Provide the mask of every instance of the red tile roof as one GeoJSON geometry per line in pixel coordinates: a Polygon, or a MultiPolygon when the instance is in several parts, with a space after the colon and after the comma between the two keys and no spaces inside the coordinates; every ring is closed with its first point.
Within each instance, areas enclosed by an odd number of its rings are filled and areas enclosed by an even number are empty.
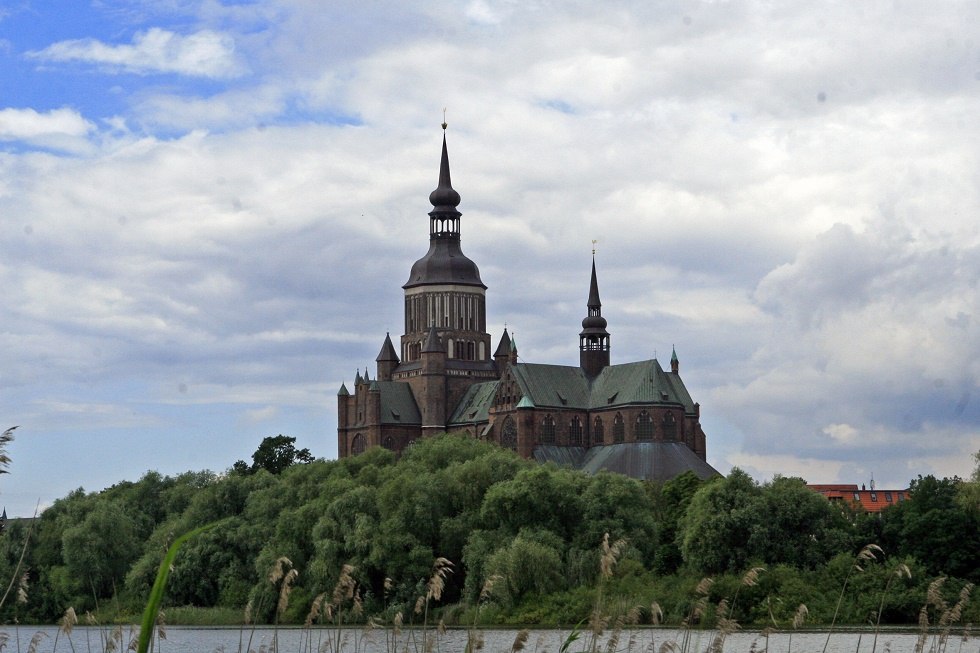
{"type": "Polygon", "coordinates": [[[832,502],[842,502],[861,509],[865,511],[874,513],[879,512],[890,506],[895,505],[909,498],[908,490],[880,489],[861,489],[855,484],[807,484],[808,488],[825,496],[832,502]]]}

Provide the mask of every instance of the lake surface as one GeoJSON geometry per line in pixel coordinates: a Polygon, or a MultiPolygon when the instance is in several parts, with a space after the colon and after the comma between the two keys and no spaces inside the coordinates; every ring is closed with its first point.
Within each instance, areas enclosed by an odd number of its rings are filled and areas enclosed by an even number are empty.
{"type": "MultiPolygon", "coordinates": [[[[403,631],[396,642],[389,631],[376,630],[369,632],[360,629],[302,628],[256,629],[175,627],[166,628],[166,639],[155,640],[153,651],[160,653],[313,653],[425,653],[426,647],[421,631],[403,631]]],[[[135,628],[125,627],[115,632],[110,628],[76,627],[68,637],[55,627],[8,627],[0,628],[9,637],[1,650],[5,653],[28,653],[33,638],[37,638],[36,653],[92,653],[109,650],[124,653],[136,636],[135,628]]],[[[725,638],[723,652],[731,653],[822,653],[827,633],[812,632],[774,633],[767,638],[757,632],[738,632],[725,638]]],[[[678,653],[685,635],[683,631],[668,629],[638,629],[622,633],[613,650],[623,653],[659,653],[665,644],[676,643],[678,653]]],[[[835,632],[830,639],[827,653],[873,653],[874,634],[870,632],[835,632]]],[[[530,630],[523,653],[558,653],[569,630],[530,630]]],[[[878,636],[875,653],[915,653],[917,633],[905,631],[883,631],[878,636]]],[[[935,650],[939,637],[931,634],[925,644],[924,653],[980,653],[980,637],[963,639],[961,627],[950,635],[943,650],[935,650]]],[[[443,634],[428,633],[431,653],[463,653],[468,634],[463,630],[450,630],[443,634]]],[[[484,653],[509,653],[519,631],[506,629],[481,630],[484,653]]],[[[716,634],[712,631],[688,631],[687,653],[705,653],[716,634]]],[[[567,650],[572,653],[584,650],[590,642],[587,633],[567,650]]],[[[602,653],[606,653],[609,642],[607,636],[601,639],[602,653]]]]}

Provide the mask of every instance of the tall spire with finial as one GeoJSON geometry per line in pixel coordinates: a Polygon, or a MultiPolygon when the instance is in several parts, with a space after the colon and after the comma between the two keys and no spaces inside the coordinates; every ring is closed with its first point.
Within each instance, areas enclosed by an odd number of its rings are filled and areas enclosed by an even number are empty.
{"type": "Polygon", "coordinates": [[[580,366],[590,378],[597,376],[601,370],[610,365],[610,337],[607,328],[607,320],[601,316],[601,302],[599,296],[595,260],[595,241],[593,241],[591,278],[588,302],[588,315],[582,322],[583,329],[580,333],[580,366]]]}

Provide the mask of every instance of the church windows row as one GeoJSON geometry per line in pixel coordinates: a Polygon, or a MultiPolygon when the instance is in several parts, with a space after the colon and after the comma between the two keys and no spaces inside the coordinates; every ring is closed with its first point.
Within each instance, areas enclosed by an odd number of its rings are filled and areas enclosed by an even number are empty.
{"type": "Polygon", "coordinates": [[[426,332],[432,324],[438,327],[481,332],[485,330],[485,309],[481,295],[469,293],[446,292],[442,293],[428,293],[405,296],[405,334],[426,332]]]}
{"type": "MultiPolygon", "coordinates": [[[[602,416],[595,416],[591,424],[591,433],[586,430],[586,424],[579,415],[570,417],[567,422],[550,414],[544,414],[539,423],[537,442],[544,445],[586,446],[607,444],[605,423],[602,416]]],[[[656,422],[650,412],[643,410],[637,415],[631,428],[631,441],[642,442],[649,442],[657,439],[656,422]]],[[[678,423],[673,413],[668,411],[661,417],[660,426],[663,441],[677,441],[678,423]]],[[[616,413],[612,420],[611,443],[625,443],[627,439],[627,421],[622,413],[616,413]]],[[[512,416],[506,416],[501,431],[501,445],[516,448],[517,428],[512,416]]],[[[520,398],[502,394],[498,396],[497,405],[506,404],[520,398]]],[[[505,386],[504,390],[511,390],[505,386]]]]}
{"type": "MultiPolygon", "coordinates": [[[[633,433],[635,441],[641,442],[654,440],[655,434],[655,426],[653,418],[648,411],[644,410],[636,418],[633,433]]],[[[661,427],[664,441],[676,441],[678,426],[673,413],[668,411],[664,415],[661,421],[661,427]]],[[[621,443],[626,441],[626,423],[621,413],[617,413],[613,420],[612,439],[613,443],[621,443]]],[[[593,423],[593,436],[596,444],[605,442],[603,418],[596,416],[593,423]]]]}

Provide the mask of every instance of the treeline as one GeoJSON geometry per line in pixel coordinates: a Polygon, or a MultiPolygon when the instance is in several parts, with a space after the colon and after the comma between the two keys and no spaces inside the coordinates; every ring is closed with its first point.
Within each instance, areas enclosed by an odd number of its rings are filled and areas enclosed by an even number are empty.
{"type": "MultiPolygon", "coordinates": [[[[980,578],[980,480],[919,478],[911,483],[911,498],[876,515],[849,512],[806,489],[801,479],[781,478],[760,485],[736,468],[726,477],[703,483],[690,473],[663,484],[644,483],[606,472],[595,476],[526,461],[499,447],[462,436],[447,435],[419,441],[399,459],[381,448],[341,461],[310,460],[309,452],[292,449],[292,438],[266,438],[249,465],[240,461],[225,473],[191,472],[168,478],[151,471],[138,481],[121,483],[95,494],[77,490],[54,503],[33,525],[27,520],[11,521],[0,540],[0,578],[15,582],[0,611],[0,622],[54,622],[69,607],[106,619],[139,613],[167,546],[179,535],[212,521],[219,524],[184,545],[172,571],[166,601],[172,606],[195,606],[202,615],[250,612],[251,620],[303,623],[316,596],[332,593],[346,564],[352,566],[350,590],[362,615],[403,613],[407,623],[439,556],[452,562],[437,608],[446,623],[470,623],[479,601],[481,623],[574,624],[589,616],[601,584],[604,602],[647,622],[682,623],[698,600],[708,605],[737,596],[728,608],[740,624],[786,627],[804,603],[811,623],[865,623],[880,610],[882,623],[917,623],[931,584],[933,598],[954,606],[980,578]],[[610,542],[626,541],[611,577],[600,579],[600,546],[606,533],[610,542]],[[273,571],[293,570],[288,607],[277,613],[281,580],[269,581],[273,571]],[[489,578],[493,587],[480,599],[489,578]]],[[[980,619],[977,601],[964,601],[963,622],[980,619]]]]}

